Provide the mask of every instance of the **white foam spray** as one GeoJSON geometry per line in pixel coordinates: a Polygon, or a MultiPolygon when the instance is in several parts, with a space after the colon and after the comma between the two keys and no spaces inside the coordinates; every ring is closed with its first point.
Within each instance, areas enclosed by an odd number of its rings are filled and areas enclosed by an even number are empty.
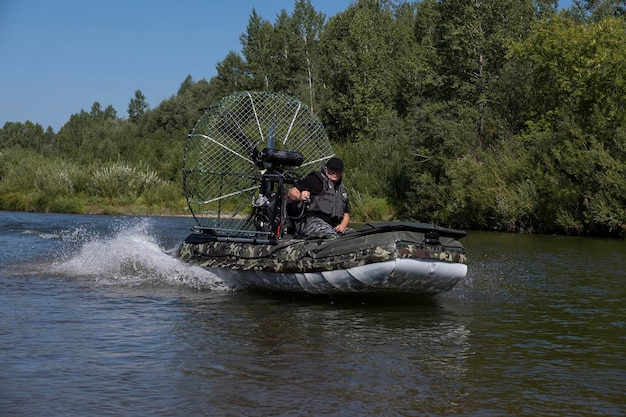
{"type": "Polygon", "coordinates": [[[156,285],[181,286],[199,289],[222,290],[230,289],[220,278],[200,267],[185,263],[177,259],[174,255],[175,250],[168,251],[161,247],[156,239],[150,232],[150,219],[139,219],[130,224],[122,222],[112,236],[104,237],[89,233],[83,229],[63,232],[62,240],[76,243],[69,252],[53,263],[52,272],[64,275],[95,280],[100,285],[156,285]]]}

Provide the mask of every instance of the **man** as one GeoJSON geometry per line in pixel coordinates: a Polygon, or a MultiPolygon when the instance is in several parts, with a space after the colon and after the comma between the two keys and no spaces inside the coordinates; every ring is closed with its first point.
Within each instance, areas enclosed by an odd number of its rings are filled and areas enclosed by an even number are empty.
{"type": "Polygon", "coordinates": [[[290,201],[309,203],[305,218],[298,226],[298,233],[305,236],[312,234],[331,234],[340,235],[353,230],[348,228],[350,218],[347,189],[342,183],[343,161],[333,157],[328,160],[319,171],[311,172],[301,181],[289,190],[288,197],[290,201]]]}

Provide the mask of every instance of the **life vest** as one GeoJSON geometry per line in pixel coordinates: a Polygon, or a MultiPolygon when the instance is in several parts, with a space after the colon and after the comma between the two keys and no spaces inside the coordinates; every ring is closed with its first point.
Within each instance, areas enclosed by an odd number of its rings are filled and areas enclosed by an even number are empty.
{"type": "MultiPolygon", "coordinates": [[[[320,171],[315,171],[315,174],[319,177],[322,182],[323,186],[322,192],[317,195],[311,196],[311,201],[307,212],[311,215],[315,215],[316,213],[320,213],[330,217],[335,225],[340,223],[343,218],[348,199],[348,195],[346,187],[340,182],[336,187],[333,183],[326,175],[320,171]]],[[[324,216],[319,216],[323,218],[324,216]]]]}

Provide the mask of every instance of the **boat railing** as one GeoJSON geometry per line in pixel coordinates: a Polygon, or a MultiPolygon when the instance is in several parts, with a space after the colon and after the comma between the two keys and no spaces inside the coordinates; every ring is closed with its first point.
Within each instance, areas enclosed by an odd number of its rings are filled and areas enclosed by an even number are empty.
{"type": "Polygon", "coordinates": [[[210,227],[197,226],[192,229],[198,233],[211,234],[222,236],[229,236],[252,237],[269,237],[273,234],[270,232],[251,230],[231,229],[226,228],[210,227]]]}
{"type": "Polygon", "coordinates": [[[278,243],[278,240],[273,236],[271,232],[252,231],[232,229],[214,228],[197,226],[192,229],[194,233],[187,238],[187,241],[200,242],[206,242],[215,241],[222,242],[243,243],[266,244],[274,245],[278,243]]]}

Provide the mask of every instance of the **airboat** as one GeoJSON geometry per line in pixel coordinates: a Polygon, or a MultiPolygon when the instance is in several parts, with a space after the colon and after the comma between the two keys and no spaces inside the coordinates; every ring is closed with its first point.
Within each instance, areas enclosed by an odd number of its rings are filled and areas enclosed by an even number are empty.
{"type": "Polygon", "coordinates": [[[432,295],[451,290],[467,273],[465,249],[459,241],[466,232],[426,223],[400,222],[368,222],[354,232],[339,236],[320,235],[298,236],[294,225],[305,216],[306,206],[296,206],[286,198],[288,190],[309,172],[320,168],[334,153],[324,127],[308,106],[293,96],[270,92],[243,91],[224,98],[204,110],[188,136],[183,163],[183,174],[185,197],[196,224],[179,248],[177,256],[182,260],[202,267],[217,275],[228,285],[237,289],[279,293],[338,294],[411,294],[432,295]]]}

